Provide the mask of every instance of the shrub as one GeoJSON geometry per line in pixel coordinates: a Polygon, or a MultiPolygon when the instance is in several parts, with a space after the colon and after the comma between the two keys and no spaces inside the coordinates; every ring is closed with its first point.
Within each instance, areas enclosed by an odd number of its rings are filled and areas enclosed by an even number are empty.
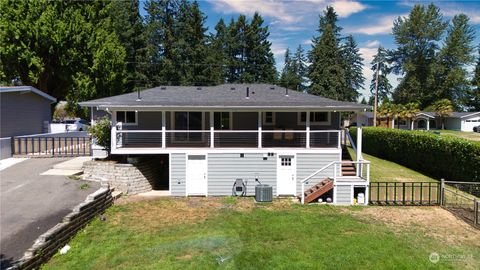
{"type": "Polygon", "coordinates": [[[94,140],[95,143],[103,147],[110,153],[111,139],[111,124],[109,118],[106,116],[96,121],[97,122],[88,129],[88,131],[92,136],[94,140]]]}
{"type": "MultiPolygon", "coordinates": [[[[444,137],[435,134],[419,131],[411,131],[390,129],[371,127],[365,127],[363,130],[363,152],[397,163],[439,179],[444,178],[451,181],[480,181],[480,143],[463,139],[451,137],[444,137]]],[[[350,132],[355,140],[356,138],[356,128],[351,128],[350,132]]]]}

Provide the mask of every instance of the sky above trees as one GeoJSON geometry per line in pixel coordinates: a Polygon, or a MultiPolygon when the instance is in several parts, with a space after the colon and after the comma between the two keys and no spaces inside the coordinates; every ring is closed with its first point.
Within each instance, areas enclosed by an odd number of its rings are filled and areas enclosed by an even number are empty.
{"type": "MultiPolygon", "coordinates": [[[[318,25],[318,16],[327,5],[332,5],[339,16],[338,24],[343,28],[343,35],[352,34],[359,46],[364,62],[365,89],[360,92],[368,97],[370,82],[373,73],[370,69],[370,64],[380,45],[387,49],[395,48],[393,37],[391,33],[394,20],[399,16],[407,15],[415,3],[429,5],[429,1],[337,1],[333,2],[322,0],[292,0],[274,1],[250,0],[246,1],[238,0],[203,0],[198,2],[202,11],[207,17],[205,24],[209,32],[215,32],[214,27],[221,17],[226,21],[244,14],[252,16],[256,10],[261,14],[269,28],[271,34],[269,39],[272,43],[272,50],[274,54],[278,72],[283,69],[285,51],[288,47],[293,53],[298,45],[302,45],[306,51],[311,49],[311,42],[318,25]]],[[[464,13],[470,17],[470,22],[476,30],[477,34],[474,44],[480,44],[480,4],[475,1],[434,1],[441,10],[445,19],[451,19],[455,14],[464,13]]],[[[394,88],[398,83],[395,75],[389,75],[390,82],[394,88]]],[[[146,13],[141,9],[142,15],[146,13]]]]}

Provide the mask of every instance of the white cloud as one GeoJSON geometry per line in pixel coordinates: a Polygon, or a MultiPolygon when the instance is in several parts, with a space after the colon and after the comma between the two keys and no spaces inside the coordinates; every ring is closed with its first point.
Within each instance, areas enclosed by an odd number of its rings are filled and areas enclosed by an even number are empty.
{"type": "Polygon", "coordinates": [[[358,13],[368,8],[367,7],[367,6],[355,1],[346,1],[342,0],[340,1],[336,1],[331,4],[332,5],[339,16],[340,17],[347,17],[353,14],[358,13]]]}
{"type": "Polygon", "coordinates": [[[298,21],[300,19],[290,15],[286,8],[285,2],[277,1],[273,1],[251,0],[247,1],[237,0],[206,0],[211,4],[217,12],[227,13],[241,13],[251,15],[258,11],[262,16],[267,16],[275,18],[281,21],[290,23],[298,21]]]}
{"type": "Polygon", "coordinates": [[[374,48],[374,47],[376,48],[380,46],[380,41],[378,40],[370,40],[366,42],[365,45],[366,47],[370,48],[374,48]]]}
{"type": "Polygon", "coordinates": [[[312,45],[313,43],[311,39],[307,39],[303,41],[302,44],[307,45],[312,45]]]}
{"type": "Polygon", "coordinates": [[[345,27],[345,31],[351,33],[363,34],[367,35],[390,34],[392,29],[394,20],[403,15],[388,15],[386,16],[380,17],[379,19],[375,20],[373,24],[366,25],[360,26],[355,26],[345,27]]]}
{"type": "Polygon", "coordinates": [[[347,17],[351,15],[365,10],[367,6],[356,1],[341,0],[333,2],[329,2],[322,0],[308,0],[298,1],[292,0],[288,1],[276,0],[207,0],[213,7],[215,11],[227,14],[243,13],[251,16],[254,12],[258,12],[263,16],[269,17],[273,19],[272,24],[282,24],[278,27],[305,27],[304,23],[301,25],[293,25],[302,22],[310,22],[313,18],[317,18],[318,14],[328,5],[332,5],[340,17],[347,17]]]}

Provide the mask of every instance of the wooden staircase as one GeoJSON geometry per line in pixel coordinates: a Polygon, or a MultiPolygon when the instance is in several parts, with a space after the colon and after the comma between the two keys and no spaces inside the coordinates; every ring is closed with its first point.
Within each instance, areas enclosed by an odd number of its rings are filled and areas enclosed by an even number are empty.
{"type": "Polygon", "coordinates": [[[342,163],[342,176],[356,176],[356,169],[355,164],[351,163],[348,162],[353,160],[352,159],[346,147],[343,147],[342,150],[342,161],[347,163],[342,163]]]}
{"type": "Polygon", "coordinates": [[[332,189],[333,189],[333,182],[330,178],[326,178],[319,183],[311,187],[307,190],[304,193],[304,203],[309,203],[315,200],[324,194],[332,189]]]}

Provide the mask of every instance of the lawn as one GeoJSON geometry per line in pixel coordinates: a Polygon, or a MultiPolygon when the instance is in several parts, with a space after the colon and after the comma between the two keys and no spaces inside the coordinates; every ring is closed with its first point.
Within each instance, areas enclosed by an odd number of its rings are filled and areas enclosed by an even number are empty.
{"type": "Polygon", "coordinates": [[[432,132],[439,132],[440,134],[440,136],[444,136],[455,137],[476,141],[480,141],[480,133],[468,132],[457,131],[451,130],[436,130],[434,131],[429,131],[432,132]]]}
{"type": "MultiPolygon", "coordinates": [[[[437,181],[432,178],[420,173],[398,164],[393,162],[378,158],[374,156],[363,153],[363,158],[371,162],[370,178],[372,182],[380,182],[385,181],[392,182],[406,182],[411,181],[420,182],[424,182],[437,181]]],[[[349,152],[353,158],[355,154],[352,148],[349,148],[349,152]]]]}
{"type": "Polygon", "coordinates": [[[449,212],[437,207],[340,207],[312,205],[304,206],[294,203],[289,199],[278,199],[269,204],[255,204],[252,198],[211,197],[207,198],[166,198],[144,201],[136,201],[135,197],[126,197],[106,212],[106,221],[95,220],[83,230],[70,242],[71,250],[65,255],[56,255],[43,269],[301,269],[473,269],[480,264],[480,234],[468,225],[454,218],[449,212]],[[441,256],[439,263],[432,263],[428,258],[433,251],[441,256]]]}

